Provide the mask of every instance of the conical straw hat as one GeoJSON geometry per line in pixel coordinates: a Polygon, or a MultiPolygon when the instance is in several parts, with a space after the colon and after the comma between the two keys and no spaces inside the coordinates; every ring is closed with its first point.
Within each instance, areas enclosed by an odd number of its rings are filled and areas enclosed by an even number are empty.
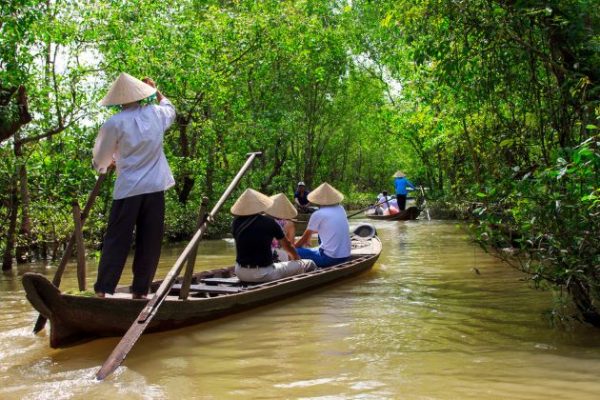
{"type": "Polygon", "coordinates": [[[282,219],[291,219],[297,216],[298,213],[296,209],[288,199],[283,192],[270,197],[274,204],[266,210],[265,213],[275,218],[282,219]]]}
{"type": "Polygon", "coordinates": [[[395,178],[399,178],[407,176],[401,171],[399,170],[392,176],[395,178]]]}
{"type": "Polygon", "coordinates": [[[315,204],[322,205],[331,205],[339,203],[343,200],[344,197],[342,193],[341,193],[332,186],[325,182],[308,194],[307,198],[311,202],[315,204]]]}
{"type": "Polygon", "coordinates": [[[238,216],[244,216],[258,214],[266,211],[270,207],[272,206],[273,202],[269,197],[253,189],[248,188],[244,191],[231,208],[231,214],[238,216]]]}
{"type": "Polygon", "coordinates": [[[157,89],[126,73],[121,73],[118,78],[114,81],[105,97],[98,103],[103,106],[118,105],[126,104],[145,99],[155,93],[157,89]]]}

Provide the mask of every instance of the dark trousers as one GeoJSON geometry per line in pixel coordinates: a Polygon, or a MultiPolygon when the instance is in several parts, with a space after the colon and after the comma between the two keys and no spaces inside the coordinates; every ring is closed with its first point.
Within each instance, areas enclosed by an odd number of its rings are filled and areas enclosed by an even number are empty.
{"type": "Polygon", "coordinates": [[[396,196],[399,209],[401,211],[405,210],[406,206],[406,203],[407,195],[397,194],[396,196]]]}
{"type": "Polygon", "coordinates": [[[133,266],[133,282],[131,288],[133,294],[143,295],[147,294],[158,265],[161,251],[161,244],[164,231],[164,220],[165,206],[164,191],[139,195],[113,201],[106,234],[104,238],[102,253],[98,268],[98,277],[93,289],[97,292],[113,294],[121,275],[132,243],[134,226],[136,230],[136,245],[133,266]]]}

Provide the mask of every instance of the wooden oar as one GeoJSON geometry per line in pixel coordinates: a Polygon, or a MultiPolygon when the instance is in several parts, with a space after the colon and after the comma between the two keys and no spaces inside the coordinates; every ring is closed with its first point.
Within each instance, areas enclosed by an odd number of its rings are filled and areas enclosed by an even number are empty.
{"type": "Polygon", "coordinates": [[[347,216],[348,219],[353,217],[367,210],[372,207],[376,207],[388,201],[387,198],[386,199],[373,205],[370,205],[352,214],[347,216]]]}
{"type": "MultiPolygon", "coordinates": [[[[77,231],[75,230],[72,234],[66,247],[61,260],[53,278],[52,282],[54,286],[59,287],[61,282],[62,276],[73,251],[76,241],[76,237],[77,231]]],[[[98,177],[92,190],[89,195],[83,211],[81,214],[81,225],[83,225],[89,213],[100,190],[102,184],[105,180],[108,174],[103,174],[98,177]]],[[[40,332],[45,326],[47,319],[40,314],[34,326],[33,332],[36,333],[40,332]]],[[[80,248],[78,252],[83,251],[80,248]]]]}
{"type": "Polygon", "coordinates": [[[126,357],[144,331],[149,325],[163,301],[166,297],[181,271],[186,260],[201,239],[209,223],[213,221],[214,217],[228,197],[233,191],[242,177],[249,168],[253,160],[262,153],[258,152],[250,153],[246,162],[227,188],[183,251],[153,296],[148,302],[121,340],[96,374],[96,380],[102,380],[116,370],[126,357]]]}

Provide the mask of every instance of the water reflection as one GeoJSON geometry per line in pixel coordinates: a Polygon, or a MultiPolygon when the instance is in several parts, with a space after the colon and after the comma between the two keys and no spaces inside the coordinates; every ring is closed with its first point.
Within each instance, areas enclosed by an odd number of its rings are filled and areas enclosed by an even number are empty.
{"type": "MultiPolygon", "coordinates": [[[[27,302],[18,279],[24,270],[0,277],[0,399],[110,398],[139,399],[187,398],[214,399],[229,398],[408,399],[539,399],[552,397],[564,399],[596,399],[600,389],[595,372],[600,369],[599,332],[583,326],[568,331],[551,328],[542,315],[551,305],[551,293],[532,291],[518,274],[468,242],[465,234],[452,223],[415,221],[377,223],[385,249],[375,269],[356,278],[278,303],[202,325],[143,337],[123,365],[108,382],[96,383],[92,378],[96,369],[116,344],[118,339],[104,339],[60,351],[47,348],[47,337],[30,334],[36,315],[27,302]]],[[[199,252],[198,269],[206,269],[231,264],[234,252],[233,245],[225,241],[204,242],[199,252]]],[[[179,254],[180,247],[165,248],[159,273],[164,275],[179,254]]],[[[64,289],[76,289],[77,283],[72,267],[63,281],[64,289]]],[[[55,268],[36,265],[27,268],[51,275],[55,268]]],[[[93,260],[88,267],[88,282],[94,282],[96,267],[93,260]]],[[[132,275],[127,266],[122,282],[129,284],[132,275]]]]}

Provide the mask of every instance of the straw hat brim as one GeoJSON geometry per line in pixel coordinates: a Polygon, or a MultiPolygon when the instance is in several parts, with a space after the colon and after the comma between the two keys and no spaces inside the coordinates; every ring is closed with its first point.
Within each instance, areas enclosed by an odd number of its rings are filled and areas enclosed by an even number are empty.
{"type": "Polygon", "coordinates": [[[397,171],[393,176],[395,178],[399,178],[407,176],[401,171],[397,171]]]}
{"type": "Polygon", "coordinates": [[[332,186],[325,182],[308,194],[307,199],[312,203],[325,206],[330,205],[338,204],[344,199],[344,195],[332,186]]]}
{"type": "Polygon", "coordinates": [[[238,216],[245,216],[263,213],[270,207],[272,206],[273,202],[269,197],[253,189],[246,189],[246,191],[239,197],[231,208],[231,214],[238,216]]]}
{"type": "Polygon", "coordinates": [[[157,89],[126,73],[121,73],[118,78],[114,81],[105,97],[98,103],[103,106],[120,105],[126,104],[142,100],[156,93],[157,89]]]}
{"type": "Polygon", "coordinates": [[[280,193],[269,198],[273,201],[273,205],[266,210],[265,213],[275,218],[280,219],[292,219],[296,217],[298,213],[296,209],[289,200],[283,193],[280,193]]]}

